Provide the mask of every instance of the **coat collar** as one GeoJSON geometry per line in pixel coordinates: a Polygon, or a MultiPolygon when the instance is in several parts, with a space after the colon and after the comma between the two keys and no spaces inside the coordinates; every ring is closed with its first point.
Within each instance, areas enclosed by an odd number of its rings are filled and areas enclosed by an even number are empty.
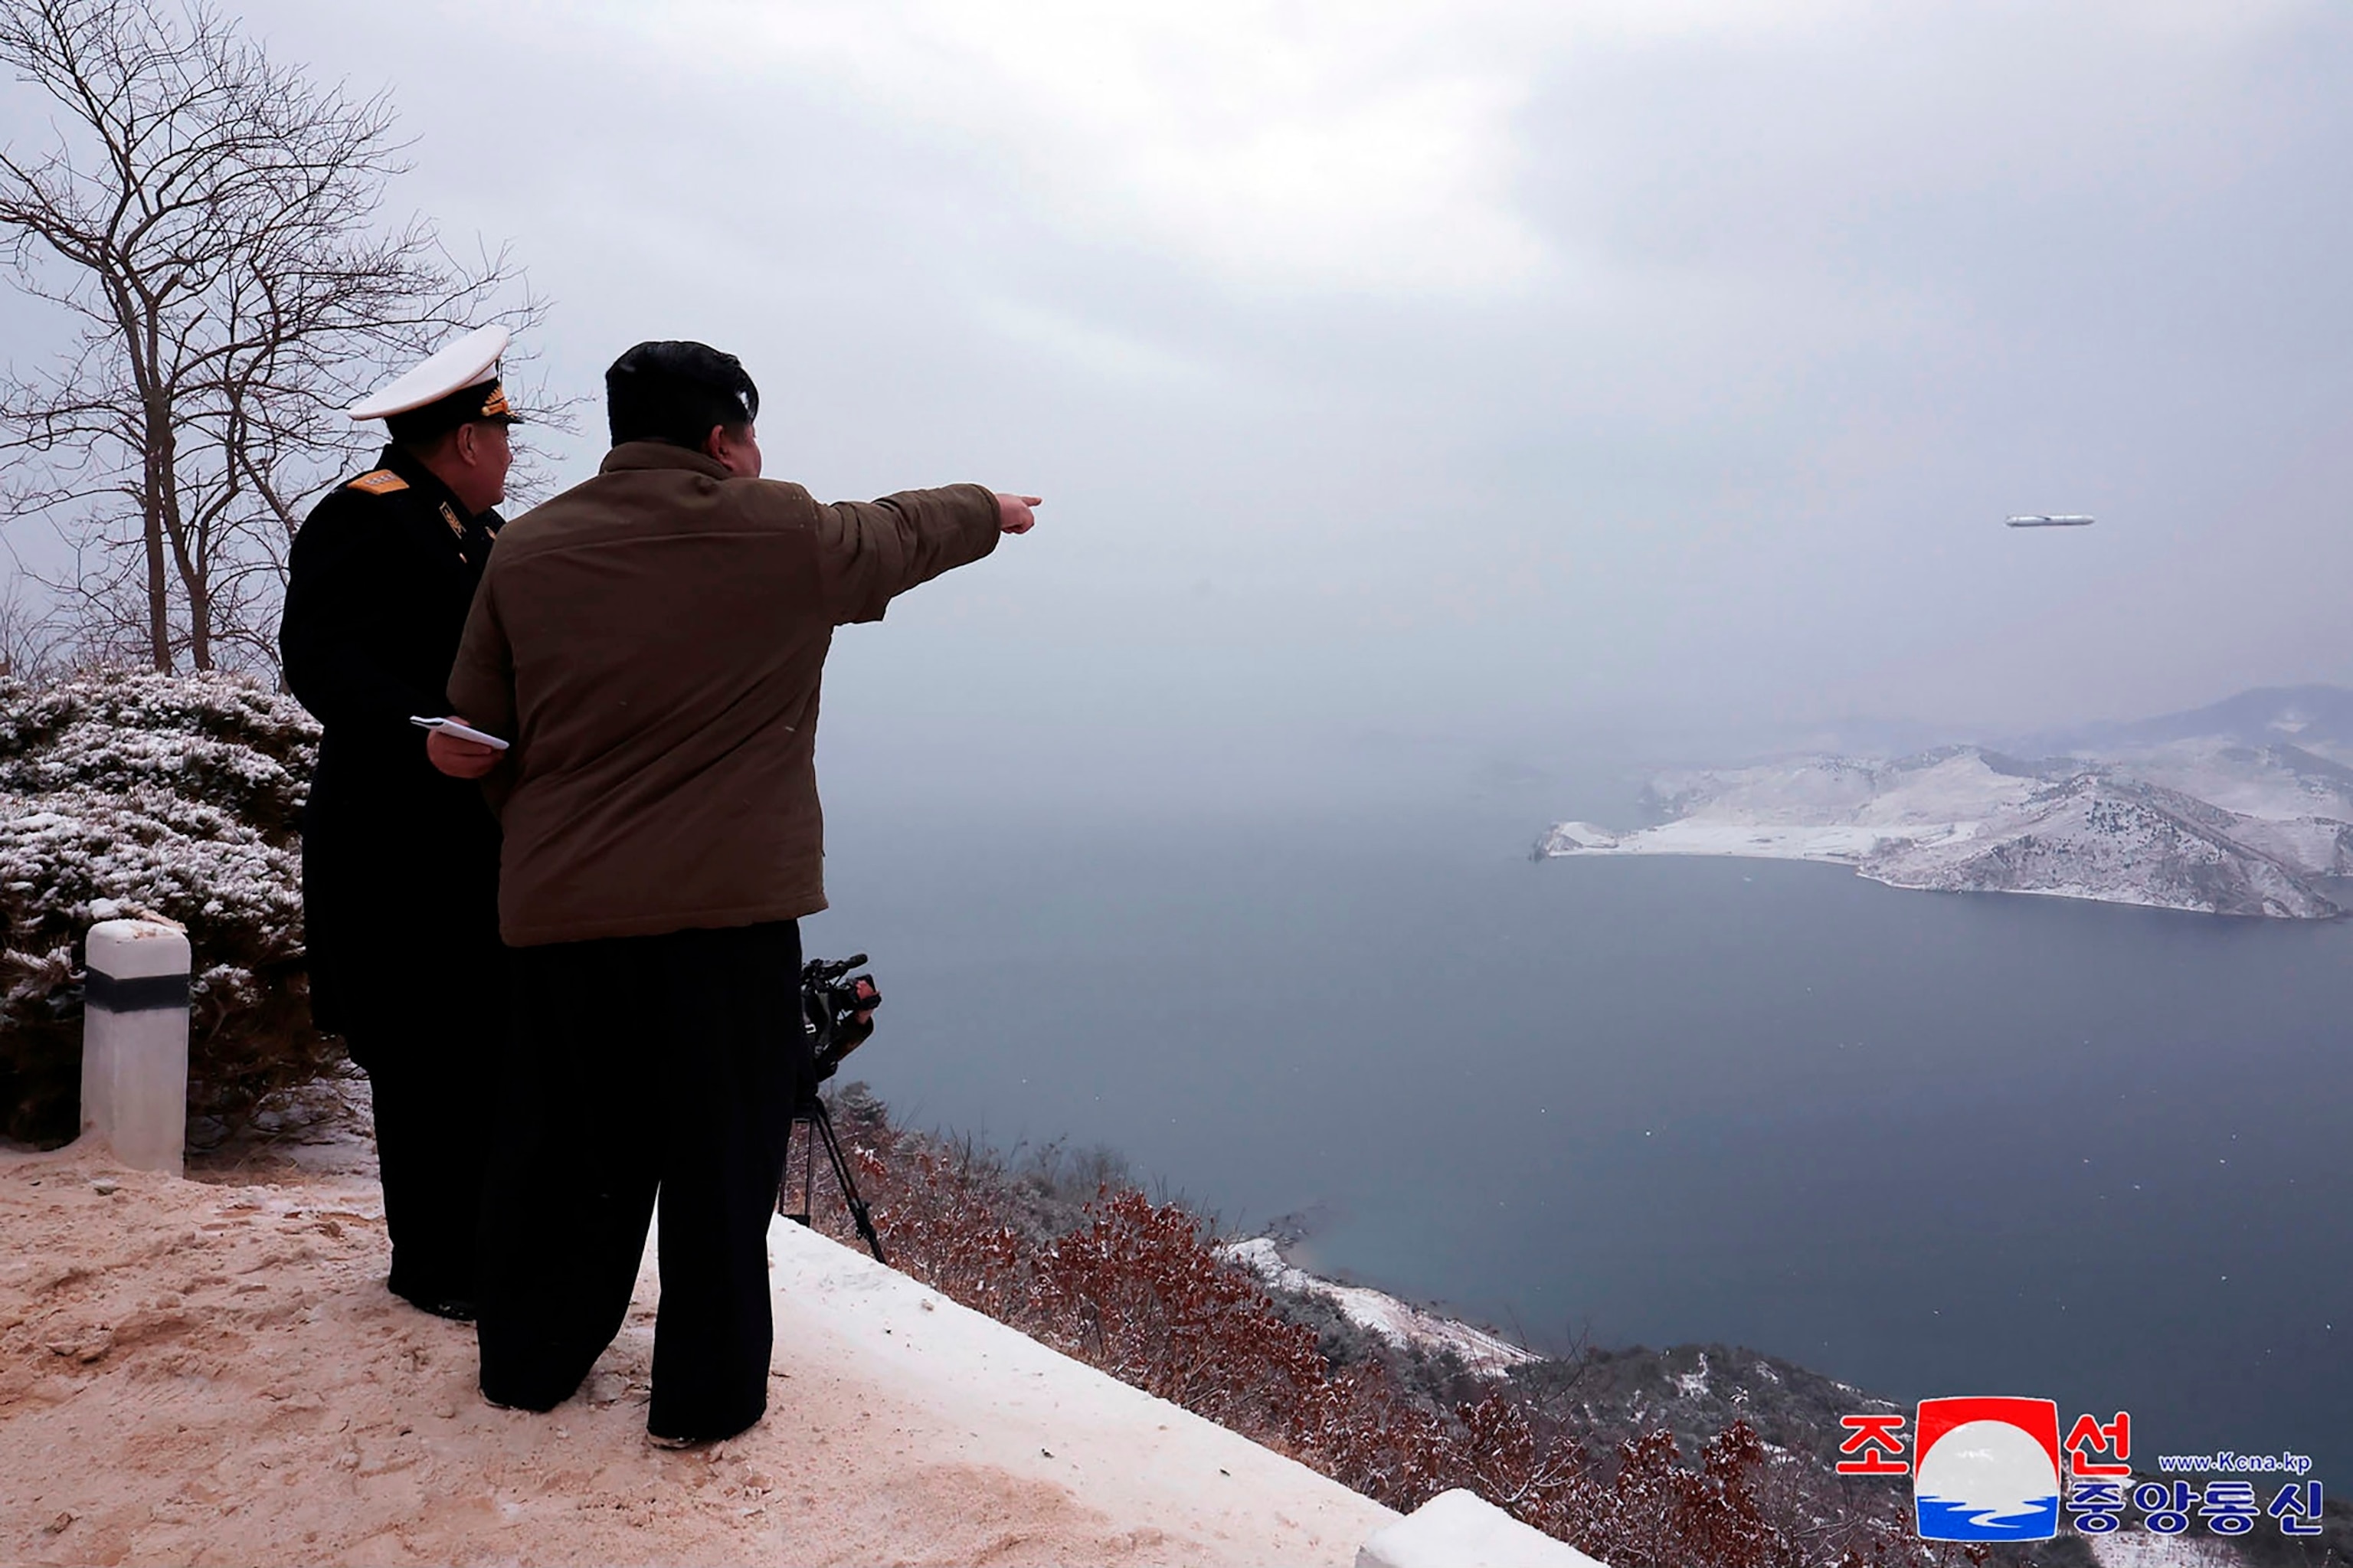
{"type": "Polygon", "coordinates": [[[392,471],[409,482],[410,488],[448,523],[460,556],[477,567],[485,557],[490,542],[494,541],[506,521],[495,508],[470,514],[448,486],[403,446],[392,442],[380,454],[379,466],[392,471]]]}
{"type": "Polygon", "coordinates": [[[619,444],[611,449],[600,464],[599,473],[670,469],[683,470],[722,480],[733,477],[724,466],[702,452],[660,440],[635,440],[619,444]]]}
{"type": "MultiPolygon", "coordinates": [[[[427,465],[397,442],[386,445],[379,458],[379,467],[389,469],[400,476],[429,503],[448,505],[464,524],[476,520],[451,490],[427,465]]],[[[495,527],[497,520],[494,514],[487,514],[495,527]]]]}

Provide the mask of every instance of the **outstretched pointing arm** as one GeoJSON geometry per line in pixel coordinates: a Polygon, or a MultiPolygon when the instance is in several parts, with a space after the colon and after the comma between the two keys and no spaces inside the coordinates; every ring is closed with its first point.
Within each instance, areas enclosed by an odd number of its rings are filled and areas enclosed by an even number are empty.
{"type": "Polygon", "coordinates": [[[873,503],[839,503],[818,507],[818,529],[828,604],[837,623],[880,620],[892,598],[948,570],[990,554],[1001,535],[1029,532],[1040,497],[993,493],[978,485],[962,484],[934,490],[900,493],[873,503]]]}

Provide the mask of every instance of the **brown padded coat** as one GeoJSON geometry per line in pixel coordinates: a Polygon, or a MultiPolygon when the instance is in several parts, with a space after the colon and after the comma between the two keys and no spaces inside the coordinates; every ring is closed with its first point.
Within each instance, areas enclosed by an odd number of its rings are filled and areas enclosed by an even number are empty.
{"type": "Polygon", "coordinates": [[[614,447],[596,476],[514,520],[502,532],[468,620],[448,692],[452,712],[513,744],[485,783],[504,827],[499,905],[502,938],[519,947],[797,918],[824,908],[822,821],[813,762],[822,669],[836,624],[880,619],[892,596],[992,551],[999,535],[995,495],[977,484],[902,493],[871,503],[818,503],[794,483],[730,477],[717,461],[681,448],[645,440],[614,447]]]}

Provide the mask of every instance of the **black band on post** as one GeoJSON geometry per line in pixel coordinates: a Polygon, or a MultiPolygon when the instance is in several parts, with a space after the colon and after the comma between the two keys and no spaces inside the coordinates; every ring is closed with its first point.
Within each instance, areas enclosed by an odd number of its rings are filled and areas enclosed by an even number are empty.
{"type": "Polygon", "coordinates": [[[190,1001],[190,976],[183,973],[121,980],[93,969],[87,970],[83,994],[85,1007],[120,1013],[171,1009],[185,1011],[190,1001]]]}

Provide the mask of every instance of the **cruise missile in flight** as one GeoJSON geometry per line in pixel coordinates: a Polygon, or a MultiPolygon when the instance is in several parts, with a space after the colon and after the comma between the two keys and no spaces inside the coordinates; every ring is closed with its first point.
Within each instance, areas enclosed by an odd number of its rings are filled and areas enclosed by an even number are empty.
{"type": "Polygon", "coordinates": [[[2094,521],[2094,516],[2083,514],[2016,514],[2006,518],[2006,525],[2012,528],[2076,527],[2091,525],[2094,521]]]}

